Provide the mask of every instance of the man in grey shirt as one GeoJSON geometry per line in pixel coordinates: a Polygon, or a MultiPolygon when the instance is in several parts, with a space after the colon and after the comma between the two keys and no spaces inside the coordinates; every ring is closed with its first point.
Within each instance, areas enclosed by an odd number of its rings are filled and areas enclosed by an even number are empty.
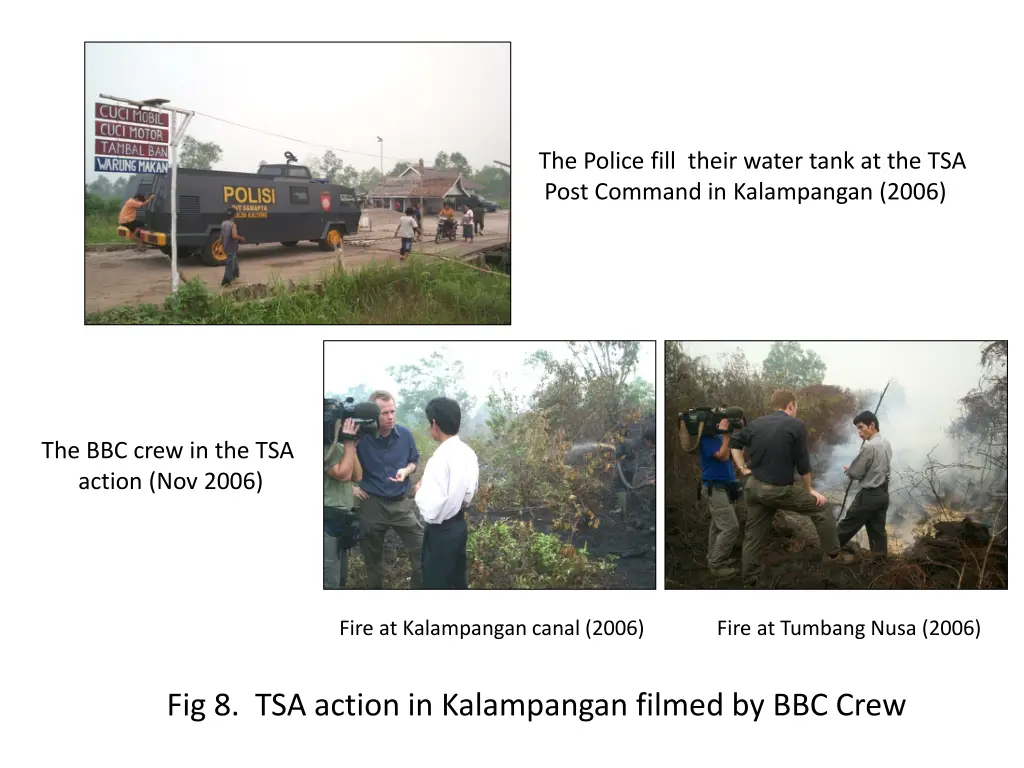
{"type": "Polygon", "coordinates": [[[238,264],[238,243],[245,242],[245,238],[239,235],[236,220],[236,209],[232,207],[226,211],[226,218],[221,224],[221,233],[220,238],[226,257],[225,270],[221,285],[228,286],[232,281],[240,276],[238,264]]]}
{"type": "Polygon", "coordinates": [[[892,452],[889,442],[880,435],[877,417],[871,411],[864,411],[853,419],[859,435],[865,442],[860,452],[849,466],[844,467],[847,477],[859,482],[860,488],[846,516],[838,525],[838,536],[841,546],[845,546],[862,528],[866,528],[871,551],[884,556],[887,552],[886,516],[889,503],[888,486],[892,452]]]}

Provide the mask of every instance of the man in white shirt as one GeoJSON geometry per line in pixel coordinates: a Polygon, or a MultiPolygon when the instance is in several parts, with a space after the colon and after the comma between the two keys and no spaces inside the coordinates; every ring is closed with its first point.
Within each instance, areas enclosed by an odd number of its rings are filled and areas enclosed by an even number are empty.
{"type": "Polygon", "coordinates": [[[419,226],[415,217],[415,211],[412,207],[405,209],[405,215],[400,218],[399,223],[396,229],[395,237],[401,237],[400,259],[405,260],[412,249],[413,238],[419,230],[419,226]]]}
{"type": "Polygon", "coordinates": [[[455,401],[442,397],[431,400],[425,408],[431,436],[439,445],[427,463],[422,478],[416,487],[415,500],[422,518],[426,524],[422,547],[423,589],[468,589],[466,548],[468,535],[465,512],[478,488],[479,469],[476,453],[458,437],[461,420],[461,409],[455,401]]]}

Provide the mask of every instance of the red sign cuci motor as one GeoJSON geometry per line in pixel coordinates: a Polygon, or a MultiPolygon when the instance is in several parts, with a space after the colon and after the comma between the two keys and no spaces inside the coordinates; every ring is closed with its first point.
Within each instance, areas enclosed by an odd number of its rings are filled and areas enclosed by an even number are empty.
{"type": "Polygon", "coordinates": [[[95,138],[122,139],[147,142],[169,143],[169,130],[162,128],[124,124],[97,120],[95,124],[95,138]]]}

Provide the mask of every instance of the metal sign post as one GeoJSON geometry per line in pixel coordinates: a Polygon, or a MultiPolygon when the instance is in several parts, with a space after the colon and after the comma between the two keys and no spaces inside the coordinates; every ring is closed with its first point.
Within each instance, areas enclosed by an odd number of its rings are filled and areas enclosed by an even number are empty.
{"type": "Polygon", "coordinates": [[[170,113],[171,127],[170,138],[171,210],[171,245],[172,293],[177,293],[180,277],[177,267],[177,193],[178,147],[187,130],[189,124],[195,113],[193,111],[168,105],[165,99],[134,100],[100,93],[100,98],[123,103],[131,104],[140,108],[146,108],[170,113]],[[182,117],[180,128],[178,124],[178,116],[182,117]]]}

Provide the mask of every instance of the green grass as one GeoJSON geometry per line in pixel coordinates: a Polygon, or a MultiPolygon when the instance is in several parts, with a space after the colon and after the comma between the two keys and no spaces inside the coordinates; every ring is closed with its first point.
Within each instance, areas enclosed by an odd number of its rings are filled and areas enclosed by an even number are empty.
{"type": "Polygon", "coordinates": [[[484,522],[470,532],[467,544],[470,586],[474,588],[517,589],[574,589],[597,588],[607,585],[615,569],[615,558],[595,558],[584,548],[580,549],[567,544],[555,535],[537,532],[529,521],[503,520],[491,523],[484,522]]]}
{"type": "Polygon", "coordinates": [[[176,295],[170,296],[163,305],[145,304],[115,308],[86,315],[86,324],[507,324],[511,322],[511,281],[502,274],[488,274],[451,262],[425,262],[413,257],[407,265],[388,264],[370,265],[352,273],[333,270],[325,275],[321,284],[300,283],[291,291],[281,282],[267,287],[266,295],[258,299],[240,298],[211,289],[198,277],[182,282],[176,295]]]}
{"type": "MultiPolygon", "coordinates": [[[[596,557],[581,549],[567,545],[556,536],[535,531],[529,522],[505,520],[493,522],[471,519],[467,545],[467,574],[470,589],[581,589],[614,588],[622,585],[615,575],[615,557],[602,558],[596,557]]],[[[409,587],[411,572],[409,556],[393,533],[389,533],[384,550],[383,569],[383,585],[385,589],[405,589],[409,587]]],[[[348,589],[363,589],[366,585],[365,566],[359,546],[349,551],[349,568],[348,589]]]]}
{"type": "Polygon", "coordinates": [[[118,238],[116,233],[117,229],[118,211],[111,212],[88,213],[85,220],[86,226],[86,245],[121,243],[128,242],[118,238]]]}

